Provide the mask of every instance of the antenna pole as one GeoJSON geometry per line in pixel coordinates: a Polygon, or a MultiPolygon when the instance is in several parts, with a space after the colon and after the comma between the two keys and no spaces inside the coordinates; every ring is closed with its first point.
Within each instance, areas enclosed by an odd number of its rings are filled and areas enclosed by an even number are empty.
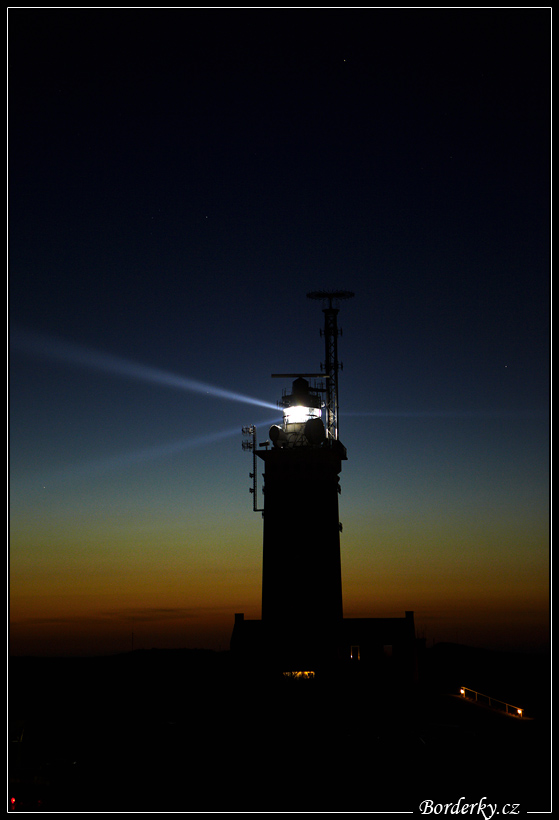
{"type": "Polygon", "coordinates": [[[354,297],[354,293],[349,291],[317,291],[306,294],[309,298],[326,302],[327,306],[323,308],[325,319],[323,334],[325,338],[325,358],[324,369],[326,377],[326,399],[327,433],[329,438],[337,440],[339,431],[338,412],[338,372],[340,367],[337,350],[337,339],[340,334],[337,324],[337,316],[339,308],[332,306],[334,302],[354,297]]]}
{"type": "Polygon", "coordinates": [[[249,488],[249,492],[253,495],[253,510],[256,512],[263,512],[263,508],[258,508],[257,493],[257,462],[256,451],[257,447],[256,434],[256,429],[255,425],[250,425],[242,428],[242,433],[245,435],[249,435],[253,438],[247,440],[243,440],[242,445],[242,449],[252,451],[253,461],[253,472],[248,474],[251,479],[252,477],[252,487],[249,488]]]}

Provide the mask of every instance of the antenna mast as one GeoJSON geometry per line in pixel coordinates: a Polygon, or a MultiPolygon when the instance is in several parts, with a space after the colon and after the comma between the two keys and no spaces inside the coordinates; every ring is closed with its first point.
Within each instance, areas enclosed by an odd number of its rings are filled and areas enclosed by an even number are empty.
{"type": "Polygon", "coordinates": [[[338,372],[343,365],[338,362],[337,349],[337,337],[343,332],[337,328],[337,316],[339,308],[332,306],[334,302],[351,298],[356,294],[350,291],[315,291],[307,294],[308,298],[322,301],[328,305],[323,310],[325,317],[324,331],[320,331],[325,338],[325,361],[323,366],[326,378],[326,393],[327,397],[326,404],[327,423],[326,425],[328,438],[338,440],[338,372]]]}
{"type": "MultiPolygon", "coordinates": [[[[249,488],[249,492],[253,494],[253,510],[256,512],[263,512],[263,508],[258,508],[257,493],[257,470],[256,451],[257,447],[256,430],[256,425],[250,425],[242,428],[243,435],[249,435],[253,438],[247,440],[243,440],[242,445],[242,449],[252,451],[253,457],[253,472],[248,474],[253,481],[253,486],[249,488]]],[[[268,441],[261,445],[267,448],[270,442],[268,441]]]]}

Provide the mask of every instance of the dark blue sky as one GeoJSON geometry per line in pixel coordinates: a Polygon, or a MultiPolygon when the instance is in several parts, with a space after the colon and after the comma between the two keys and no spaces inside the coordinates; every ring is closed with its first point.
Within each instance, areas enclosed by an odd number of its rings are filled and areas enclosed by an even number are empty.
{"type": "MultiPolygon", "coordinates": [[[[261,421],[263,437],[275,411],[162,384],[162,374],[172,374],[275,404],[282,387],[270,373],[316,370],[324,358],[320,304],[305,299],[308,290],[349,288],[357,296],[341,306],[340,434],[350,454],[341,479],[345,610],[415,609],[429,636],[448,636],[445,623],[462,623],[456,613],[448,615],[433,590],[464,583],[465,609],[498,612],[504,625],[538,609],[523,643],[541,642],[547,567],[550,268],[550,13],[549,9],[467,10],[106,10],[14,9],[9,13],[9,316],[13,335],[10,375],[12,599],[26,636],[47,622],[78,576],[101,572],[97,593],[88,588],[55,617],[80,624],[123,606],[106,583],[134,565],[128,612],[172,610],[192,624],[202,624],[201,609],[220,610],[220,646],[234,612],[258,606],[261,523],[251,512],[247,457],[240,449],[240,426],[261,421]],[[529,576],[530,592],[504,604],[497,579],[508,565],[507,551],[529,576]],[[148,585],[155,544],[166,576],[175,559],[183,581],[148,585]],[[187,581],[209,562],[222,581],[194,594],[187,581]],[[234,573],[252,579],[231,596],[234,573]],[[399,591],[379,602],[376,583],[399,591]],[[360,573],[370,585],[357,592],[360,573]],[[471,554],[485,584],[472,571],[471,554]]],[[[209,628],[181,627],[183,642],[212,642],[209,628]]],[[[166,643],[154,625],[151,640],[166,643]]]]}

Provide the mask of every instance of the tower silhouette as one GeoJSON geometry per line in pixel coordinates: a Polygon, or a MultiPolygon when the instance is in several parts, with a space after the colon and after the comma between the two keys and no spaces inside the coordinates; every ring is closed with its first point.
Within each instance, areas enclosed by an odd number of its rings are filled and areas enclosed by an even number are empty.
{"type": "Polygon", "coordinates": [[[260,621],[246,620],[237,613],[230,648],[248,664],[264,666],[287,675],[301,675],[321,673],[362,658],[378,673],[387,656],[403,662],[408,674],[413,664],[414,629],[412,611],[403,619],[344,619],[343,613],[338,495],[341,491],[339,478],[347,452],[339,437],[338,374],[341,368],[337,351],[339,302],[355,295],[349,291],[315,291],[306,296],[324,302],[325,359],[320,373],[279,373],[272,377],[293,380],[289,391],[285,388],[280,403],[283,413],[283,424],[270,427],[268,440],[257,447],[256,429],[253,425],[242,430],[253,437],[242,446],[253,451],[253,483],[254,509],[263,513],[262,617],[260,621]],[[264,463],[264,508],[257,507],[257,459],[264,463]]]}
{"type": "Polygon", "coordinates": [[[293,383],[292,393],[287,395],[283,428],[271,433],[276,439],[272,448],[256,452],[265,464],[264,483],[265,490],[264,503],[262,622],[275,648],[275,657],[280,656],[288,668],[314,668],[335,656],[336,639],[343,616],[338,505],[338,480],[345,452],[337,441],[327,439],[322,421],[307,414],[312,408],[313,395],[305,378],[299,376],[293,383]],[[303,416],[302,421],[292,421],[291,409],[303,416]]]}

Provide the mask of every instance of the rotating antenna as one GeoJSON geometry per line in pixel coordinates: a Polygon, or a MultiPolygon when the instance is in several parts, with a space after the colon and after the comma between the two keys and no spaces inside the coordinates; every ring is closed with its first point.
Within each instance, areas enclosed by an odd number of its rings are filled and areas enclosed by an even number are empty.
{"type": "Polygon", "coordinates": [[[350,291],[328,291],[324,290],[307,293],[307,298],[318,300],[328,304],[323,309],[325,317],[324,331],[320,331],[325,338],[325,361],[323,366],[326,378],[326,425],[328,438],[338,440],[338,371],[343,365],[338,362],[337,347],[337,339],[341,332],[337,326],[337,315],[339,311],[339,307],[334,307],[334,303],[351,298],[356,294],[350,291]]]}

